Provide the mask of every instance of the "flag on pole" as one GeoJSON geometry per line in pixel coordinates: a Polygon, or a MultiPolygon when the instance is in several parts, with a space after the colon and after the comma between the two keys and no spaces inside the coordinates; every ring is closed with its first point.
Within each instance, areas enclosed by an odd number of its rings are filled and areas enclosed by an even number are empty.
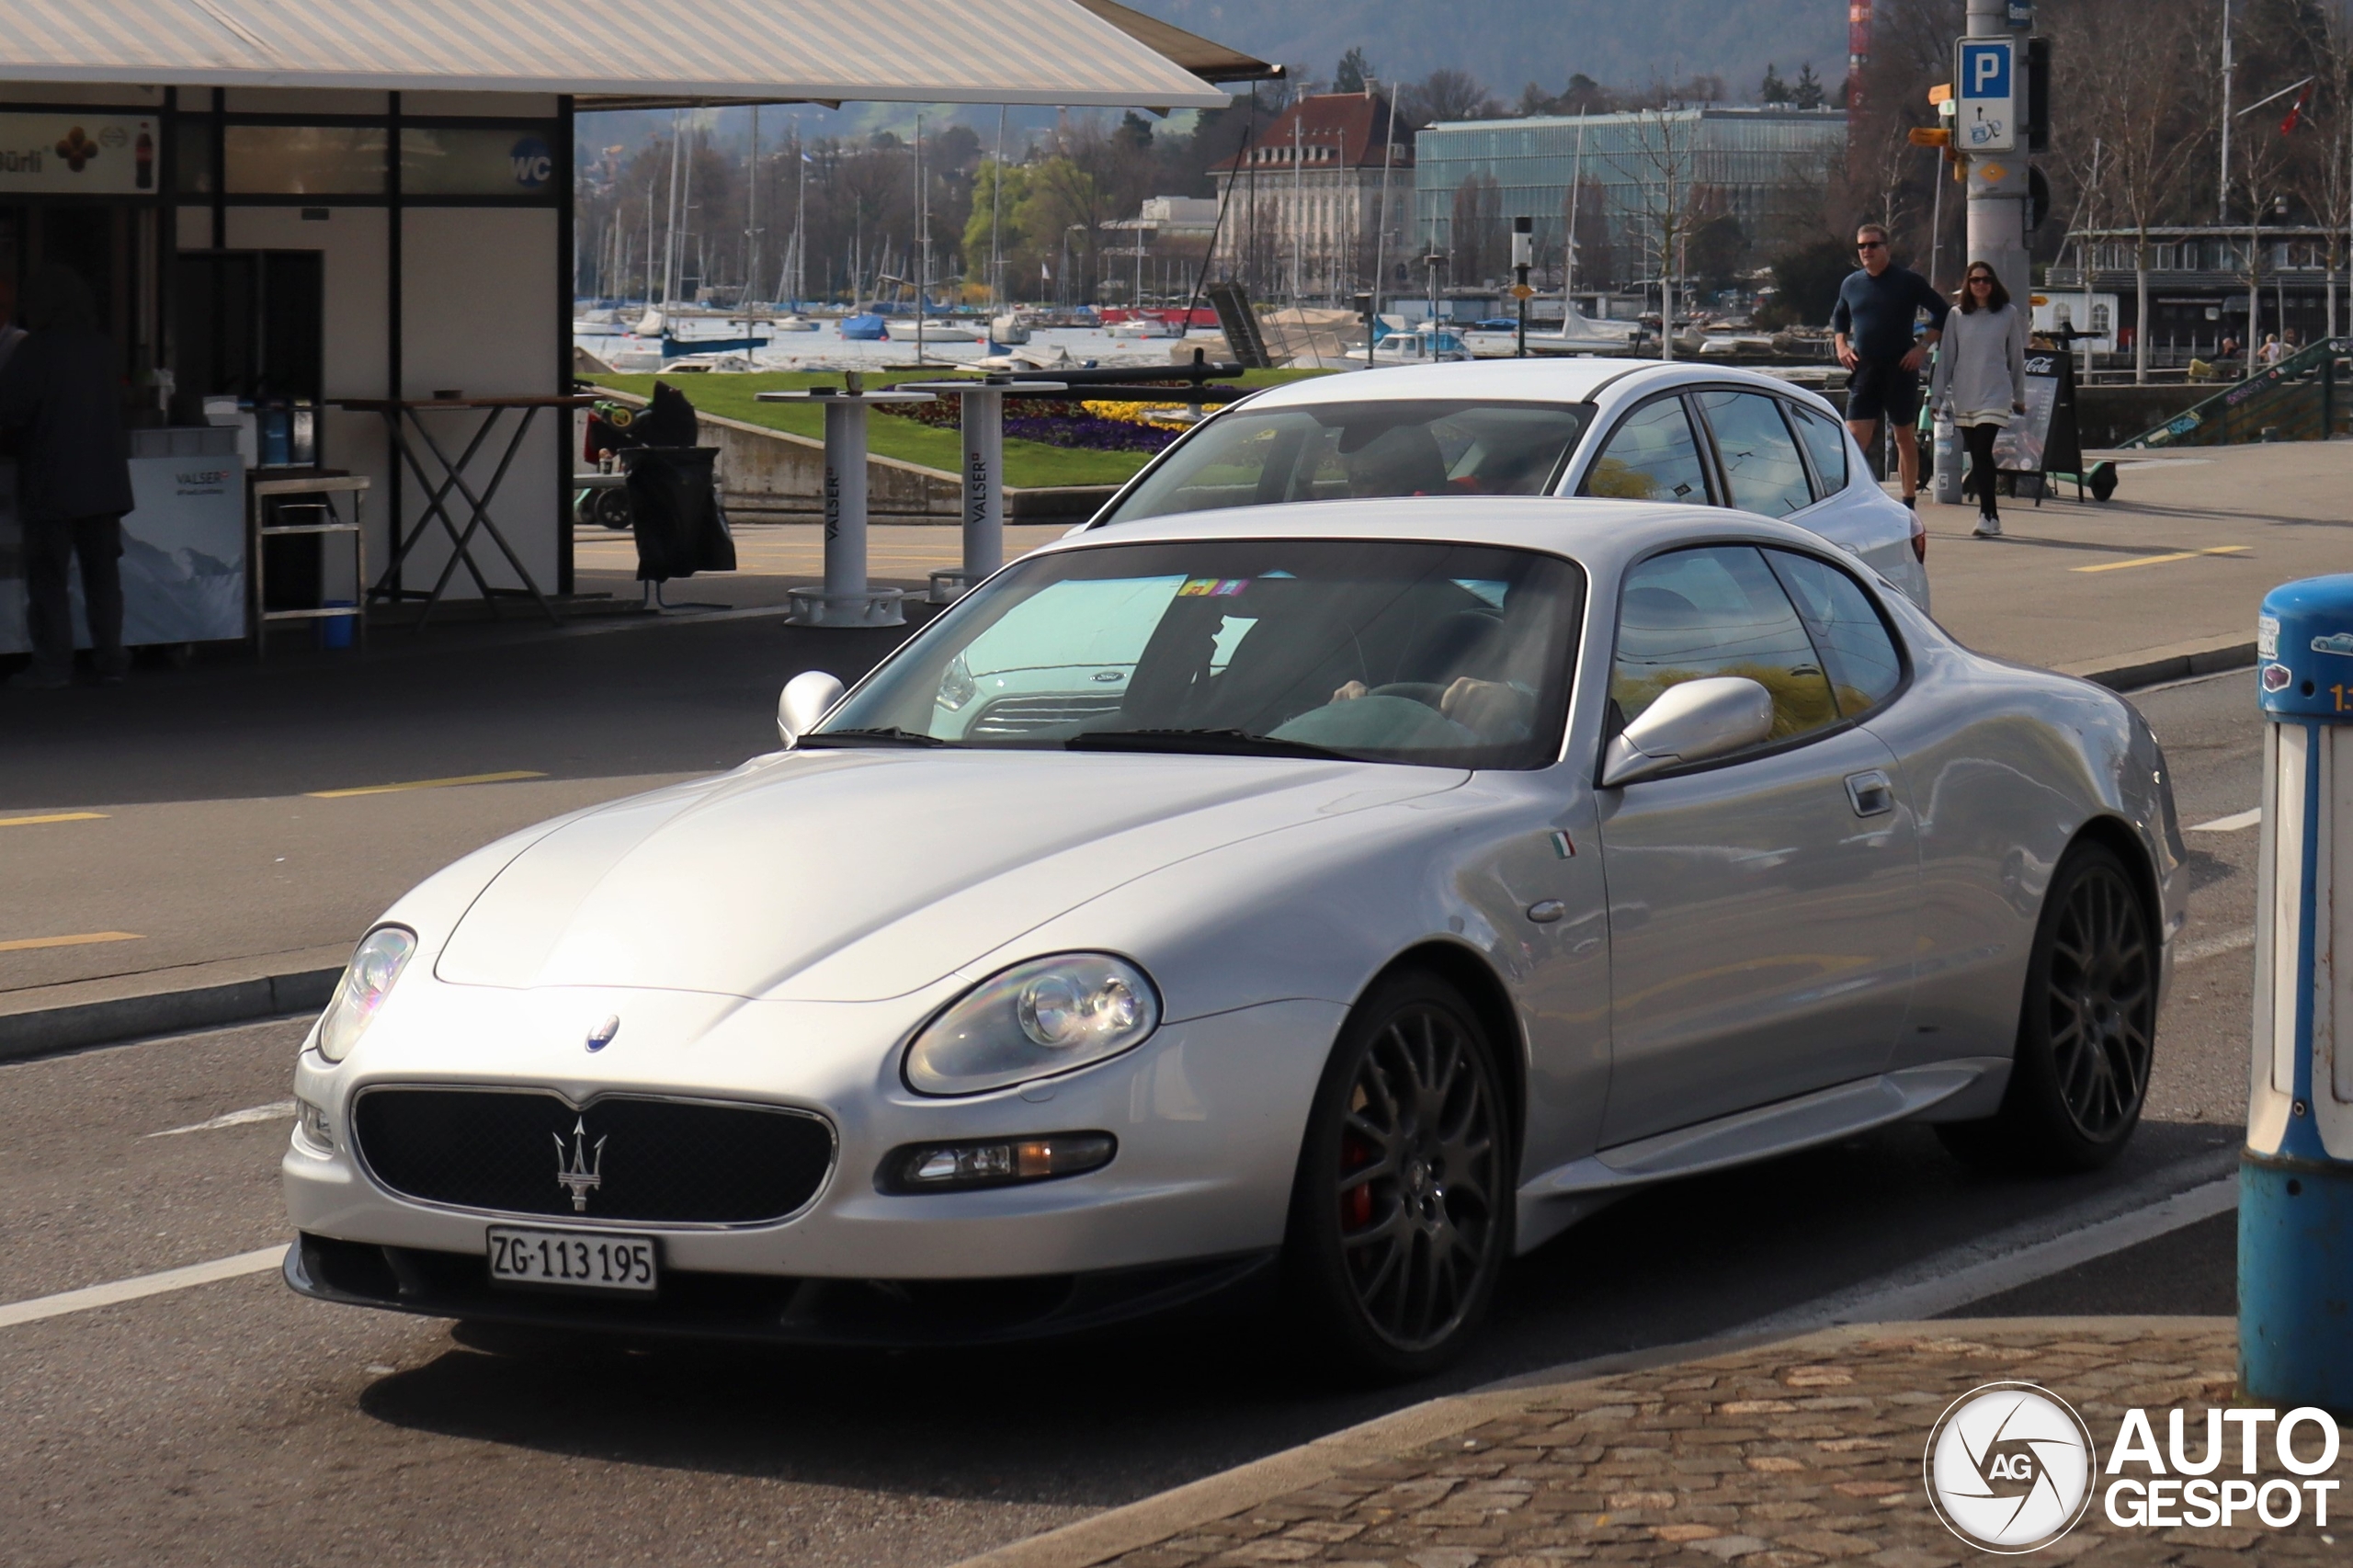
{"type": "Polygon", "coordinates": [[[2290,135],[2300,123],[2301,116],[2313,91],[2313,84],[2307,83],[2298,96],[2279,128],[2279,132],[2282,136],[2290,135]]]}

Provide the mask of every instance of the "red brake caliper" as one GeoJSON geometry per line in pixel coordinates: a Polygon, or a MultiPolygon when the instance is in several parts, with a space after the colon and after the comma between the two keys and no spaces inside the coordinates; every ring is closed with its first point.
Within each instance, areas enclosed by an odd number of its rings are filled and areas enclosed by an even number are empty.
{"type": "MultiPolygon", "coordinates": [[[[1351,1230],[1359,1229],[1371,1222],[1373,1200],[1370,1184],[1368,1180],[1348,1189],[1342,1197],[1342,1216],[1345,1228],[1351,1230]]],[[[1344,1176],[1371,1164],[1375,1153],[1356,1134],[1344,1134],[1341,1153],[1341,1169],[1344,1176]]]]}

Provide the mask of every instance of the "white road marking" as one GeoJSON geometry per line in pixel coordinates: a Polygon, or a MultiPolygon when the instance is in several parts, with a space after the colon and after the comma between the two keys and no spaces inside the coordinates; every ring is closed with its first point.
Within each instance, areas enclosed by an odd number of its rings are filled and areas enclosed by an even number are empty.
{"type": "Polygon", "coordinates": [[[2235,832],[2257,825],[2262,819],[2262,809],[2257,807],[2191,826],[2187,831],[2207,833],[2222,833],[2235,832]]]}
{"type": "Polygon", "coordinates": [[[2256,931],[2250,926],[2241,930],[2202,939],[2195,943],[2186,944],[2176,950],[2175,960],[2177,967],[2196,963],[2212,958],[2251,948],[2256,944],[2256,931]]]}
{"type": "MultiPolygon", "coordinates": [[[[2233,1172],[2089,1224],[2067,1225],[2065,1211],[1963,1244],[1886,1276],[1739,1326],[1729,1336],[1793,1335],[1840,1324],[1923,1321],[2111,1254],[2236,1208],[2238,1177],[2233,1172]],[[2026,1233],[2058,1232],[2028,1243],[2026,1233]]],[[[2182,1165],[2211,1170],[2235,1165],[2239,1153],[2234,1147],[2198,1157],[2182,1165]]],[[[2177,1181],[2185,1172],[2179,1165],[2153,1174],[2142,1186],[2177,1181]]]]}
{"type": "Polygon", "coordinates": [[[0,1329],[281,1267],[287,1248],[281,1244],[252,1252],[153,1274],[16,1302],[0,1305],[0,1329]]]}
{"type": "Polygon", "coordinates": [[[295,1115],[295,1102],[290,1099],[229,1112],[200,1122],[146,1134],[146,1138],[156,1138],[288,1119],[295,1115]]]}

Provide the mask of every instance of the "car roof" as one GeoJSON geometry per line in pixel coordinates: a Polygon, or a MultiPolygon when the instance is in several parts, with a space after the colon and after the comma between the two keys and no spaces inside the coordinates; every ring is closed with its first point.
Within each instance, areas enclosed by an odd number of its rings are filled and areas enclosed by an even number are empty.
{"type": "Polygon", "coordinates": [[[1040,552],[1112,545],[1209,539],[1380,539],[1487,545],[1534,550],[1574,559],[1597,573],[1607,574],[1658,549],[1683,543],[1737,541],[1792,546],[1811,553],[1836,553],[1836,548],[1809,529],[1723,507],[1586,497],[1511,496],[1448,497],[1437,496],[1314,501],[1188,512],[1086,527],[1044,547],[1040,552]]]}
{"type": "Polygon", "coordinates": [[[1629,358],[1558,356],[1380,368],[1308,378],[1260,392],[1246,401],[1249,409],[1396,399],[1460,399],[1563,403],[1588,402],[1613,389],[1630,396],[1685,382],[1748,385],[1820,403],[1819,395],[1785,380],[1734,367],[1629,358]]]}

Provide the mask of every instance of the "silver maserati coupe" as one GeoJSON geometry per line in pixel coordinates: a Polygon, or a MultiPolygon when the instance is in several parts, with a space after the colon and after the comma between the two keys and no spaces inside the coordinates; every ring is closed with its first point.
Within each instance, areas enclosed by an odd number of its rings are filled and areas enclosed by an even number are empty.
{"type": "Polygon", "coordinates": [[[478,849],[403,897],[365,937],[296,1064],[297,1127],[283,1162],[292,1288],[324,1300],[439,1316],[829,1344],[979,1343],[1079,1328],[1256,1281],[1276,1287],[1308,1343],[1368,1374],[1415,1374],[1460,1349],[1509,1260],[1632,1188],[1918,1119],[1969,1162],[2067,1171],[2109,1160],[2137,1125],[2184,896],[2165,759],[2132,707],[2095,685],[1972,654],[1861,562],[1810,529],[1722,508],[1597,499],[1436,497],[1239,507],[1092,527],[1003,569],[847,692],[828,675],[793,678],[779,704],[784,748],[718,776],[575,812],[478,849]]]}

